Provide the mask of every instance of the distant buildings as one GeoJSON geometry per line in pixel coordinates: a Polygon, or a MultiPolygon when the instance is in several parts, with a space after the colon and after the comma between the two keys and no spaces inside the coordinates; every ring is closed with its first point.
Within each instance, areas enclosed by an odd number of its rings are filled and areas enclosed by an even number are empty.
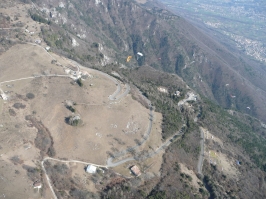
{"type": "Polygon", "coordinates": [[[139,168],[135,165],[130,168],[130,169],[133,174],[138,177],[139,176],[141,175],[141,172],[139,168]]]}

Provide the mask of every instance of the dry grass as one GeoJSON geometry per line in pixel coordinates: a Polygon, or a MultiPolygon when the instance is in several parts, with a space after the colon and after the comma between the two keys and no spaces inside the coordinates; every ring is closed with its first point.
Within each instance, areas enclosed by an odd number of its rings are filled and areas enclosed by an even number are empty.
{"type": "MultiPolygon", "coordinates": [[[[0,76],[0,82],[4,81],[11,80],[28,77],[33,77],[33,75],[43,75],[44,73],[57,74],[65,74],[61,67],[55,67],[55,65],[51,64],[52,58],[42,49],[40,47],[27,44],[28,45],[16,45],[11,48],[6,52],[1,55],[1,61],[0,74],[6,74],[0,76]]],[[[13,84],[12,82],[7,84],[13,84]]]]}
{"type": "MultiPolygon", "coordinates": [[[[20,166],[15,165],[12,163],[4,161],[0,161],[1,172],[0,177],[1,196],[3,197],[2,193],[3,194],[5,194],[6,198],[15,198],[13,199],[20,198],[41,198],[40,193],[38,193],[36,189],[33,189],[33,182],[28,179],[26,171],[20,166]]],[[[53,198],[50,194],[49,190],[48,190],[44,198],[53,198]]]]}

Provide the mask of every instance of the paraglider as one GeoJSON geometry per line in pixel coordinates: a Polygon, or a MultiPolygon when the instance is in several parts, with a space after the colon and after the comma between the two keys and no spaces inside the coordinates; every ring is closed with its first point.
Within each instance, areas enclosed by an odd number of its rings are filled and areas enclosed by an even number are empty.
{"type": "Polygon", "coordinates": [[[138,60],[144,56],[141,52],[138,52],[137,55],[137,60],[138,60]]]}
{"type": "Polygon", "coordinates": [[[132,58],[132,56],[128,56],[126,61],[129,62],[132,58]]]}
{"type": "Polygon", "coordinates": [[[139,52],[136,54],[142,57],[143,55],[143,54],[139,52]]]}

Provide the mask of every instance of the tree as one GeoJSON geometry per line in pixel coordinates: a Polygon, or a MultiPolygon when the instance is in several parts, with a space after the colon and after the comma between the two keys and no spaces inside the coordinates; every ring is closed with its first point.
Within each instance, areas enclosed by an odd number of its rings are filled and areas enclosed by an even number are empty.
{"type": "Polygon", "coordinates": [[[74,115],[76,116],[70,116],[66,118],[66,121],[69,125],[74,126],[78,126],[83,123],[82,122],[82,121],[79,115],[74,115]]]}
{"type": "Polygon", "coordinates": [[[80,78],[78,79],[77,80],[77,84],[81,87],[83,87],[83,83],[81,78],[80,78]]]}

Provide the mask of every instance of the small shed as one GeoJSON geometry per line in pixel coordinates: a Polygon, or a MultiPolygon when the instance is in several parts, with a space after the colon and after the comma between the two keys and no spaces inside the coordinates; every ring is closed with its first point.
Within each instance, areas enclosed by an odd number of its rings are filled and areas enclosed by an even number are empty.
{"type": "Polygon", "coordinates": [[[36,39],[35,42],[37,44],[41,44],[42,40],[41,42],[41,39],[36,39]]]}
{"type": "Polygon", "coordinates": [[[8,99],[6,95],[3,93],[1,94],[0,95],[1,96],[3,100],[7,100],[8,99]]]}
{"type": "Polygon", "coordinates": [[[140,176],[141,174],[140,169],[135,165],[130,168],[130,169],[133,174],[137,176],[140,176]]]}
{"type": "Polygon", "coordinates": [[[33,186],[35,186],[33,187],[39,189],[42,188],[42,184],[39,182],[34,182],[33,186]]]}
{"type": "Polygon", "coordinates": [[[93,165],[88,165],[86,169],[86,172],[89,173],[96,173],[97,167],[93,165]]]}

